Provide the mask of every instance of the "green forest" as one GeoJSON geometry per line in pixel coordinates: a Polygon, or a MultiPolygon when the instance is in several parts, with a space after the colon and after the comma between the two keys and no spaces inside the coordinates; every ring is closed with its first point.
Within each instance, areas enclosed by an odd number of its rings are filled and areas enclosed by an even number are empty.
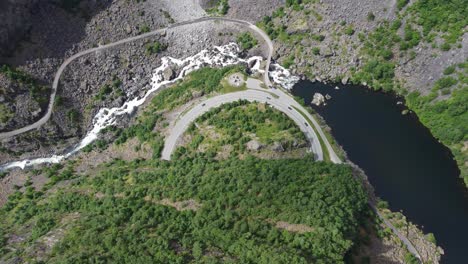
{"type": "Polygon", "coordinates": [[[52,188],[42,191],[35,191],[30,185],[24,193],[17,191],[0,211],[0,228],[4,239],[0,243],[0,253],[8,258],[19,256],[27,261],[35,253],[27,248],[38,246],[44,238],[60,229],[65,229],[63,237],[54,247],[50,255],[43,256],[43,261],[49,263],[80,263],[84,262],[105,263],[216,263],[224,262],[251,263],[342,263],[345,253],[352,247],[360,217],[366,209],[367,198],[358,180],[354,179],[350,166],[325,163],[311,163],[309,158],[294,160],[261,160],[249,156],[243,160],[234,158],[223,161],[215,161],[201,155],[195,158],[181,159],[170,162],[155,160],[148,161],[138,160],[127,162],[116,160],[101,166],[91,175],[76,175],[67,167],[55,170],[51,174],[67,174],[66,179],[73,179],[73,183],[63,188],[52,188]],[[279,221],[307,226],[306,232],[291,232],[276,226],[279,221]],[[162,203],[165,198],[173,202],[191,201],[197,205],[186,209],[177,209],[162,203]],[[24,240],[14,245],[15,250],[5,247],[5,234],[23,236],[24,240]],[[78,216],[65,223],[72,215],[78,216]]]}

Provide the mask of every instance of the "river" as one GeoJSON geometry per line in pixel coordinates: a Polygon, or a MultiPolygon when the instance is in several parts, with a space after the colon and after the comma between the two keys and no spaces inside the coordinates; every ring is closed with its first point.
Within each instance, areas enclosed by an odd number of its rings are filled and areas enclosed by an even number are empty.
{"type": "MultiPolygon", "coordinates": [[[[143,96],[128,96],[131,98],[121,106],[110,108],[102,107],[94,117],[92,129],[88,131],[86,135],[79,143],[74,146],[70,146],[65,153],[59,153],[46,157],[39,157],[15,161],[7,163],[0,162],[0,172],[14,168],[19,168],[23,169],[34,165],[45,164],[59,163],[72,156],[97,139],[101,130],[115,124],[120,116],[133,113],[136,109],[146,101],[148,97],[162,87],[169,85],[183,79],[186,75],[195,70],[205,67],[225,67],[231,65],[244,64],[249,66],[252,73],[264,73],[260,68],[262,57],[256,56],[244,59],[239,56],[241,51],[236,43],[231,43],[221,46],[215,46],[212,48],[203,50],[196,54],[182,59],[167,57],[161,59],[162,63],[154,71],[152,75],[150,89],[145,91],[143,96]],[[178,69],[178,75],[170,80],[166,80],[164,76],[164,72],[167,68],[178,69]]],[[[289,90],[300,79],[296,76],[294,76],[286,69],[278,64],[271,64],[270,76],[273,80],[273,82],[289,90]]]]}
{"type": "Polygon", "coordinates": [[[449,150],[436,140],[427,128],[422,125],[414,114],[402,115],[403,105],[396,103],[401,100],[390,94],[372,91],[363,87],[352,85],[331,85],[301,81],[294,86],[292,94],[302,97],[309,106],[314,93],[328,94],[332,97],[325,106],[312,106],[325,120],[332,130],[333,136],[348,154],[348,158],[363,169],[374,187],[377,195],[390,203],[390,208],[394,211],[402,210],[409,220],[421,227],[425,233],[431,232],[435,234],[438,245],[444,249],[445,254],[442,258],[442,263],[467,263],[468,249],[468,193],[459,175],[459,171],[449,150]]]}

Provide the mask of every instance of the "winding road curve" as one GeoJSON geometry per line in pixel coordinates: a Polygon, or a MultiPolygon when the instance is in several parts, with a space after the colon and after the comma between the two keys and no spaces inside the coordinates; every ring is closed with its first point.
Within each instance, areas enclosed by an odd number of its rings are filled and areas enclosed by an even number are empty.
{"type": "MultiPolygon", "coordinates": [[[[183,26],[193,24],[209,21],[222,21],[240,24],[247,27],[261,35],[266,41],[269,47],[270,52],[267,59],[266,69],[269,69],[272,54],[273,46],[272,42],[264,32],[250,22],[242,20],[219,17],[203,17],[195,19],[172,24],[168,27],[156,30],[136,36],[131,37],[108,44],[82,51],[71,56],[62,63],[55,75],[52,86],[52,89],[46,114],[39,120],[31,124],[21,128],[11,131],[0,133],[0,140],[15,136],[40,127],[46,123],[50,118],[52,114],[55,99],[61,75],[68,65],[76,59],[91,53],[108,49],[116,46],[162,33],[169,29],[172,29],[183,26]]],[[[271,85],[267,74],[265,74],[265,84],[271,85]]]]}
{"type": "Polygon", "coordinates": [[[276,98],[266,91],[256,90],[246,90],[248,91],[243,91],[220,95],[204,101],[194,107],[181,117],[180,118],[171,129],[171,133],[165,140],[164,148],[162,152],[162,159],[167,160],[171,160],[171,155],[175,149],[177,144],[177,141],[195,120],[211,109],[218,107],[224,104],[241,100],[246,100],[252,102],[263,102],[268,104],[284,113],[295,122],[311,144],[311,150],[315,155],[316,160],[323,161],[323,153],[315,131],[308,124],[307,120],[295,109],[287,104],[282,97],[276,98]]]}

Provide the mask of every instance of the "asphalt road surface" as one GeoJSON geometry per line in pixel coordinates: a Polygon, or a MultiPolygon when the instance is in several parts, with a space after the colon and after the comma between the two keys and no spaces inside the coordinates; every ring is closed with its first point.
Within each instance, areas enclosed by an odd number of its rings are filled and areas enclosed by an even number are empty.
{"type": "Polygon", "coordinates": [[[162,153],[162,159],[169,160],[171,159],[171,155],[175,149],[178,140],[193,122],[199,117],[210,110],[210,109],[218,107],[224,104],[241,100],[246,100],[252,102],[260,102],[267,103],[273,107],[284,113],[295,122],[311,144],[311,150],[314,154],[315,158],[320,161],[323,160],[323,152],[319,141],[315,132],[306,119],[294,108],[287,104],[281,97],[276,98],[266,91],[254,90],[246,90],[248,91],[243,91],[220,95],[209,99],[200,103],[192,108],[187,113],[180,117],[171,129],[171,133],[165,140],[165,144],[162,153]]]}

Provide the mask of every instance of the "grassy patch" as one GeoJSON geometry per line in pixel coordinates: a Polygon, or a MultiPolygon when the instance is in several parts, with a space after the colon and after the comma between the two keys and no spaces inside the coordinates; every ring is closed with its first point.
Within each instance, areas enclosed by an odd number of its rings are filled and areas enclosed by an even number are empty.
{"type": "Polygon", "coordinates": [[[144,24],[140,26],[139,27],[139,34],[142,34],[150,32],[151,30],[149,26],[145,24],[144,24]]]}
{"type": "Polygon", "coordinates": [[[222,80],[221,85],[222,83],[222,87],[220,91],[222,93],[229,93],[241,91],[247,90],[246,84],[244,82],[244,84],[240,86],[236,86],[230,85],[228,81],[226,80],[222,80]]]}
{"type": "Polygon", "coordinates": [[[295,59],[295,55],[293,54],[290,55],[283,60],[283,66],[287,69],[289,69],[294,63],[295,59]]]}
{"type": "Polygon", "coordinates": [[[247,90],[247,87],[245,81],[245,77],[247,76],[240,72],[238,73],[241,74],[242,74],[244,83],[243,84],[239,86],[235,86],[230,84],[228,79],[228,77],[235,73],[231,73],[224,78],[222,79],[221,84],[222,88],[220,90],[221,93],[229,93],[247,90]]]}
{"type": "Polygon", "coordinates": [[[346,35],[350,35],[350,36],[354,34],[355,31],[353,27],[351,26],[349,26],[345,28],[344,32],[346,35]]]}
{"type": "Polygon", "coordinates": [[[164,10],[160,9],[160,11],[163,15],[168,21],[171,24],[175,23],[175,21],[170,14],[170,13],[164,10]]]}

